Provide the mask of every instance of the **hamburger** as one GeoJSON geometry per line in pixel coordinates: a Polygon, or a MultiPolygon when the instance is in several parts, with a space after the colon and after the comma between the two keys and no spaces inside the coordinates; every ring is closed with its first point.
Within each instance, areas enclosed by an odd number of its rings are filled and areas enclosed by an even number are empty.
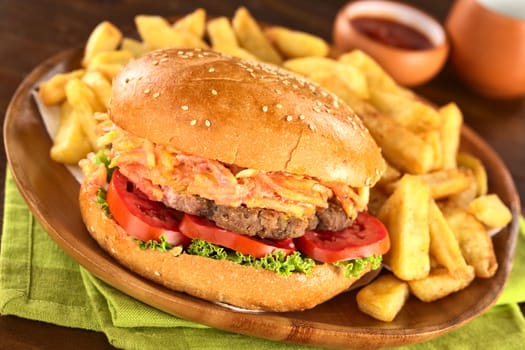
{"type": "Polygon", "coordinates": [[[130,62],[115,78],[109,110],[99,125],[99,152],[89,154],[80,164],[85,176],[79,195],[82,217],[90,233],[101,247],[127,268],[168,288],[208,300],[251,310],[288,311],[309,309],[346,290],[367,272],[380,266],[382,256],[389,248],[388,236],[383,224],[366,212],[370,188],[378,181],[385,167],[380,150],[352,109],[333,94],[302,77],[271,65],[235,58],[209,50],[173,48],[154,51],[130,62]]]}

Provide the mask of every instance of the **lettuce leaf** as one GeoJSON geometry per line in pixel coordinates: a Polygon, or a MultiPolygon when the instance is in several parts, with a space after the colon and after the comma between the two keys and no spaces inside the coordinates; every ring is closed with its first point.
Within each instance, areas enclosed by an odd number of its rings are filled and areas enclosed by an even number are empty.
{"type": "Polygon", "coordinates": [[[370,263],[372,270],[378,269],[381,265],[382,261],[382,255],[374,255],[369,257],[345,261],[341,261],[334,263],[334,265],[344,269],[345,277],[350,278],[358,276],[370,263]]]}
{"type": "Polygon", "coordinates": [[[199,239],[194,239],[187,249],[187,253],[207,257],[218,260],[228,260],[244,266],[251,266],[264,269],[275,272],[280,275],[284,276],[288,276],[295,272],[299,272],[309,274],[315,265],[315,260],[303,256],[297,251],[287,256],[284,252],[278,251],[261,258],[257,258],[237,252],[235,252],[199,239]]]}

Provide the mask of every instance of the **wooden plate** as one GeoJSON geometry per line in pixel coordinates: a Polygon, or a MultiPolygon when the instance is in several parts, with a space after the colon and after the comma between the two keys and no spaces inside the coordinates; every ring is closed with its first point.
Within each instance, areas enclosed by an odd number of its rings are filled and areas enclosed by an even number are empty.
{"type": "Polygon", "coordinates": [[[490,147],[467,126],[462,130],[462,148],[473,153],[482,159],[488,170],[490,191],[498,194],[514,213],[512,223],[493,239],[499,265],[496,275],[490,279],[477,279],[466,289],[437,302],[423,303],[412,297],[392,324],[379,322],[359,312],[355,300],[355,292],[345,293],[311,310],[291,313],[241,313],[180,293],[174,292],[144,279],[122,267],[99,247],[87,232],[81,219],[77,198],[79,185],[62,164],[55,163],[49,159],[50,140],[30,91],[40,82],[59,72],[68,71],[78,67],[81,51],[70,50],[61,53],[43,63],[28,76],[17,90],[7,110],[4,128],[4,135],[7,157],[18,187],[34,214],[55,241],[73,258],[92,273],[114,287],[154,307],[183,318],[228,331],[280,341],[330,347],[371,348],[402,345],[427,340],[445,333],[462,325],[485,311],[494,303],[501,292],[510,272],[518,231],[519,199],[512,179],[506,167],[490,147]]]}

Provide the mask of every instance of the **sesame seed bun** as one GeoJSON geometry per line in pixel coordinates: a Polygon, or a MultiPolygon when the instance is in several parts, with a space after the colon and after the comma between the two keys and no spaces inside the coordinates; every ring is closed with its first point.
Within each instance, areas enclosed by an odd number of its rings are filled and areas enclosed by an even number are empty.
{"type": "MultiPolygon", "coordinates": [[[[90,233],[100,246],[127,268],[144,277],[173,290],[183,292],[209,301],[224,303],[251,310],[279,311],[291,311],[309,309],[325,301],[346,290],[362,276],[351,278],[344,277],[342,269],[328,264],[315,265],[312,274],[295,273],[288,277],[279,276],[275,273],[258,268],[243,266],[227,261],[220,261],[208,258],[190,255],[183,253],[177,256],[169,252],[139,248],[136,242],[113,219],[106,215],[96,201],[96,192],[99,187],[93,181],[93,174],[87,174],[86,180],[82,183],[79,196],[80,206],[83,219],[90,233]]],[[[368,267],[362,274],[368,272],[368,267]]]]}
{"type": "Polygon", "coordinates": [[[169,145],[182,152],[216,160],[242,167],[268,171],[281,171],[314,177],[326,182],[342,182],[354,187],[371,186],[378,180],[385,166],[380,150],[352,109],[337,97],[319,86],[299,76],[267,64],[239,59],[211,51],[196,49],[166,49],[155,51],[129,63],[114,80],[109,116],[115,124],[129,132],[158,144],[169,145]]]}

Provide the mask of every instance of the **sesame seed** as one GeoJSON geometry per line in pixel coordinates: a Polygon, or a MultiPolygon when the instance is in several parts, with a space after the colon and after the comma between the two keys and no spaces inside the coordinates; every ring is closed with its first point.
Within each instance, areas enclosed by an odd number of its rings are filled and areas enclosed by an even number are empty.
{"type": "Polygon", "coordinates": [[[305,117],[302,113],[300,116],[299,114],[299,119],[302,120],[306,119],[305,118],[305,117]]]}
{"type": "Polygon", "coordinates": [[[197,120],[196,119],[192,119],[190,122],[190,123],[191,126],[195,126],[197,124],[197,120]]]}
{"type": "Polygon", "coordinates": [[[315,130],[315,128],[313,124],[308,124],[309,129],[313,131],[315,130]]]}
{"type": "Polygon", "coordinates": [[[294,84],[291,86],[295,89],[298,89],[300,87],[296,84],[294,84]]]}
{"type": "Polygon", "coordinates": [[[217,90],[213,89],[211,91],[212,95],[217,95],[218,94],[217,90]]]}
{"type": "Polygon", "coordinates": [[[283,108],[283,105],[279,103],[277,105],[276,103],[276,108],[281,109],[283,108]]]}
{"type": "Polygon", "coordinates": [[[365,186],[370,186],[372,181],[373,180],[369,177],[368,176],[365,180],[365,186]]]}
{"type": "Polygon", "coordinates": [[[155,98],[159,97],[160,96],[160,92],[155,92],[152,96],[155,98]]]}
{"type": "Polygon", "coordinates": [[[161,276],[160,272],[156,271],[154,271],[154,273],[155,275],[160,277],[161,276]]]}
{"type": "Polygon", "coordinates": [[[338,101],[339,100],[335,99],[334,98],[333,105],[336,109],[340,107],[338,106],[340,106],[338,101]]]}
{"type": "Polygon", "coordinates": [[[211,121],[207,119],[205,121],[205,126],[209,128],[211,125],[211,121]]]}
{"type": "Polygon", "coordinates": [[[293,120],[293,116],[289,115],[288,114],[285,118],[287,122],[288,121],[289,122],[293,120]]]}
{"type": "Polygon", "coordinates": [[[263,112],[267,112],[268,110],[268,106],[264,105],[266,106],[262,106],[262,110],[263,112]]]}
{"type": "Polygon", "coordinates": [[[215,69],[214,68],[211,68],[207,71],[211,73],[215,72],[215,69]]]}
{"type": "Polygon", "coordinates": [[[256,75],[252,72],[251,71],[250,75],[252,78],[256,78],[256,75]]]}
{"type": "Polygon", "coordinates": [[[185,111],[189,110],[189,107],[187,105],[183,105],[182,104],[181,109],[185,111]]]}
{"type": "Polygon", "coordinates": [[[159,64],[159,61],[155,60],[154,62],[153,60],[153,65],[155,65],[155,66],[159,64]]]}
{"type": "Polygon", "coordinates": [[[168,61],[168,58],[166,57],[164,57],[160,59],[160,62],[164,62],[168,61]]]}
{"type": "Polygon", "coordinates": [[[319,107],[315,106],[314,105],[313,109],[315,112],[320,113],[321,111],[321,109],[319,107]]]}
{"type": "Polygon", "coordinates": [[[146,88],[144,91],[145,94],[148,94],[152,91],[148,88],[146,88]]]}

